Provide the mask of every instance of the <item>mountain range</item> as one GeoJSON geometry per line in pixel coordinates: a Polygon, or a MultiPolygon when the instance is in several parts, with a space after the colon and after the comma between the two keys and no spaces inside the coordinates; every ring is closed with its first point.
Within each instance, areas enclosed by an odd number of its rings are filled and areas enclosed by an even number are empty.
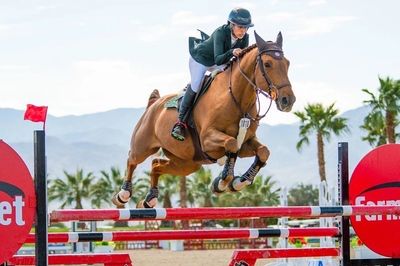
{"type": "MultiPolygon", "coordinates": [[[[64,178],[63,170],[73,173],[79,168],[83,168],[86,173],[90,171],[96,174],[101,170],[108,170],[113,166],[118,167],[124,172],[132,130],[144,111],[144,108],[125,108],[90,114],[75,116],[71,115],[59,117],[48,115],[46,126],[46,144],[47,170],[50,178],[64,178]]],[[[256,134],[261,142],[267,145],[271,153],[267,166],[262,169],[261,174],[273,176],[273,180],[277,181],[279,185],[290,187],[299,183],[317,184],[319,180],[317,158],[316,137],[310,135],[310,145],[303,148],[301,152],[296,151],[296,144],[299,139],[299,123],[274,125],[261,123],[256,134]]],[[[347,118],[351,133],[339,137],[333,136],[330,141],[325,143],[325,153],[327,177],[329,184],[335,185],[337,177],[337,143],[342,141],[349,142],[350,172],[354,169],[357,163],[371,148],[368,143],[361,141],[361,136],[366,135],[359,128],[369,109],[365,106],[342,113],[341,117],[347,118]]],[[[41,123],[34,123],[22,120],[24,111],[6,108],[0,108],[0,137],[17,151],[27,164],[33,174],[33,130],[41,129],[41,123]]],[[[235,170],[237,174],[244,173],[250,165],[253,159],[240,159],[235,170]]],[[[150,161],[148,160],[135,170],[139,174],[144,171],[150,169],[150,161]]],[[[221,166],[215,164],[210,166],[212,173],[216,175],[222,170],[221,166]]]]}

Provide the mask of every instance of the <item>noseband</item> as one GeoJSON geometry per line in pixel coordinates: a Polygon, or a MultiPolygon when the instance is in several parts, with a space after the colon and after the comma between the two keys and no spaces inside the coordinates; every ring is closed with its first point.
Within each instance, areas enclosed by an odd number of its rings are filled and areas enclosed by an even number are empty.
{"type": "Polygon", "coordinates": [[[278,47],[274,45],[269,49],[265,49],[259,52],[256,59],[256,68],[259,64],[259,68],[268,86],[268,91],[266,92],[260,88],[245,74],[240,65],[240,58],[238,57],[231,60],[238,59],[238,64],[239,70],[243,77],[252,85],[254,90],[256,94],[257,102],[257,116],[253,117],[247,112],[243,112],[241,108],[239,103],[233,95],[231,81],[233,62],[230,63],[231,71],[229,86],[229,91],[235,103],[238,107],[244,117],[248,118],[257,123],[263,118],[264,118],[269,111],[272,105],[272,101],[277,99],[279,94],[280,89],[291,85],[290,83],[286,83],[275,86],[270,77],[265,69],[261,56],[265,54],[272,56],[274,59],[281,60],[283,59],[283,51],[278,47]],[[260,115],[260,100],[259,95],[261,94],[270,100],[269,106],[263,115],[260,115]]]}

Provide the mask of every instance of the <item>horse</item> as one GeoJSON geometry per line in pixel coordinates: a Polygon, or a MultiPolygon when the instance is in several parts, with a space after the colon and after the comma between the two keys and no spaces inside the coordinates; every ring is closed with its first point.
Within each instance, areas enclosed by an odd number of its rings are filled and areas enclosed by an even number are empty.
{"type": "Polygon", "coordinates": [[[132,134],[126,172],[121,190],[113,196],[112,201],[117,207],[122,208],[129,200],[132,194],[132,178],[135,168],[146,159],[161,149],[166,158],[155,158],[152,162],[150,176],[150,189],[143,200],[138,203],[136,207],[145,208],[152,208],[156,206],[158,194],[158,180],[161,175],[168,174],[179,176],[186,176],[198,170],[204,164],[215,163],[217,159],[225,157],[224,167],[219,176],[214,179],[211,189],[216,193],[221,193],[228,190],[236,192],[241,190],[252,183],[259,170],[264,167],[270,155],[270,150],[257,139],[256,132],[259,122],[266,114],[260,115],[260,95],[270,98],[270,107],[274,100],[278,110],[284,112],[290,112],[296,99],[288,75],[289,62],[285,57],[282,50],[283,38],[280,31],[275,41],[265,41],[254,31],[256,43],[244,49],[238,57],[228,63],[224,71],[216,75],[208,89],[198,100],[192,113],[192,119],[198,134],[198,140],[192,135],[186,137],[184,141],[178,141],[170,136],[170,132],[177,119],[177,109],[167,109],[164,105],[177,94],[168,95],[161,97],[156,89],[151,95],[146,110],[138,122],[132,134]],[[247,171],[241,176],[234,176],[234,168],[237,157],[254,157],[254,161],[247,171]],[[199,142],[204,156],[199,159],[194,159],[196,149],[194,143],[199,142]]]}

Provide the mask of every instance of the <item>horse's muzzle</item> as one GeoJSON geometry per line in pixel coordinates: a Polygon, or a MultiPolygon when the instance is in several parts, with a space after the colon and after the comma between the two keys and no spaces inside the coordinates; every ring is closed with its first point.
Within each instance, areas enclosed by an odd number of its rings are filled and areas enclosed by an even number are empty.
{"type": "Polygon", "coordinates": [[[287,112],[291,111],[293,105],[296,100],[296,97],[294,96],[279,96],[276,102],[278,110],[282,111],[283,112],[287,112]]]}

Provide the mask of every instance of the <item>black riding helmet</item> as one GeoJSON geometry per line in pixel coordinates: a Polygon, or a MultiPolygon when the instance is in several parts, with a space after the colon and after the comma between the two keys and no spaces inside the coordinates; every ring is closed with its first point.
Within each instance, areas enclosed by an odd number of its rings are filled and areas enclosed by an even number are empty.
{"type": "Polygon", "coordinates": [[[250,12],[246,9],[242,8],[235,8],[229,13],[228,20],[229,22],[240,26],[247,27],[253,27],[254,25],[252,22],[251,16],[250,12]]]}

